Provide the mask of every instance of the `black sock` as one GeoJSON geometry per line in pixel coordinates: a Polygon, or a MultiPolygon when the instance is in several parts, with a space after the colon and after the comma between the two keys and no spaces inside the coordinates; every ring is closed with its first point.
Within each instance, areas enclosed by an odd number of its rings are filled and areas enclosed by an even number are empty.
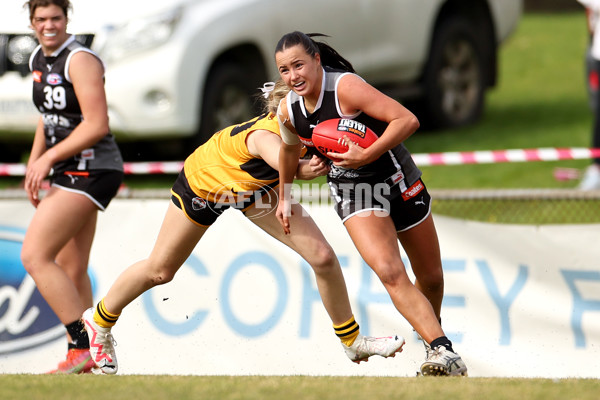
{"type": "Polygon", "coordinates": [[[68,333],[72,341],[69,345],[69,349],[75,348],[76,349],[85,349],[89,348],[89,340],[84,324],[82,320],[77,320],[65,326],[68,333]]]}
{"type": "Polygon", "coordinates": [[[442,336],[438,338],[433,340],[430,345],[432,349],[434,349],[441,345],[445,347],[448,351],[454,352],[451,341],[445,336],[442,336]]]}

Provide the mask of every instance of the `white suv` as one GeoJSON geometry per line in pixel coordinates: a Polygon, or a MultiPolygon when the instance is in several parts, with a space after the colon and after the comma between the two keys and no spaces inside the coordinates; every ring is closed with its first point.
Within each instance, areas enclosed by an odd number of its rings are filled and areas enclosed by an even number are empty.
{"type": "MultiPolygon", "coordinates": [[[[145,1],[137,0],[92,2],[88,0],[72,0],[73,8],[68,30],[96,51],[106,63],[106,88],[112,129],[121,141],[175,138],[189,146],[200,144],[220,127],[243,120],[256,112],[255,95],[263,82],[277,78],[273,52],[278,39],[292,29],[329,35],[327,42],[353,63],[356,71],[372,84],[409,105],[425,126],[440,127],[460,126],[477,120],[482,112],[485,90],[496,83],[498,46],[515,29],[522,12],[522,0],[197,0],[145,1]]],[[[31,140],[38,114],[31,102],[31,82],[27,62],[35,43],[28,29],[28,15],[18,1],[4,1],[0,6],[0,130],[2,141],[24,138],[31,140]]]]}

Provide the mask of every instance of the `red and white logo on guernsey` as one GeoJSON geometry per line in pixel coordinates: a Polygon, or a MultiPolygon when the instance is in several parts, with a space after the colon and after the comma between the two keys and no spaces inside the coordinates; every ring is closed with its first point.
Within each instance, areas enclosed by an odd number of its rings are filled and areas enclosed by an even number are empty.
{"type": "Polygon", "coordinates": [[[419,193],[424,189],[424,185],[422,181],[420,180],[419,180],[405,191],[402,194],[403,200],[407,200],[415,196],[419,193]]]}
{"type": "Polygon", "coordinates": [[[35,82],[40,83],[41,83],[42,79],[42,72],[40,71],[34,70],[32,73],[33,79],[35,82]]]}
{"type": "Polygon", "coordinates": [[[51,85],[58,85],[62,83],[62,77],[58,74],[54,73],[50,73],[46,78],[47,83],[51,85]]]}
{"type": "Polygon", "coordinates": [[[303,144],[308,147],[315,147],[313,141],[299,136],[299,138],[302,143],[303,144]]]}

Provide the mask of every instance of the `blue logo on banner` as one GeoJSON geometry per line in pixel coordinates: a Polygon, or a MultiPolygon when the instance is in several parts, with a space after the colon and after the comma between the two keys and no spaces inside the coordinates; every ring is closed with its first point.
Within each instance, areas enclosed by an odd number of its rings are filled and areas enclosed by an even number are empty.
{"type": "Polygon", "coordinates": [[[32,348],[65,336],[65,328],[37,289],[33,280],[26,272],[20,260],[20,256],[25,229],[0,226],[0,354],[12,353],[32,348]]]}

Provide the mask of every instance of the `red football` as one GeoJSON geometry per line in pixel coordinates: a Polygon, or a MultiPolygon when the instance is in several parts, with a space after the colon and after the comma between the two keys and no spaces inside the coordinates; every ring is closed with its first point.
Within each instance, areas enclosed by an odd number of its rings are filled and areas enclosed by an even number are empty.
{"type": "MultiPolygon", "coordinates": [[[[364,148],[369,147],[378,137],[373,131],[364,124],[351,119],[335,118],[320,123],[313,129],[312,138],[313,144],[320,153],[327,156],[327,152],[345,153],[349,148],[342,141],[344,135],[349,137],[351,141],[364,148]]],[[[327,157],[335,161],[339,160],[329,157],[327,157]]]]}

